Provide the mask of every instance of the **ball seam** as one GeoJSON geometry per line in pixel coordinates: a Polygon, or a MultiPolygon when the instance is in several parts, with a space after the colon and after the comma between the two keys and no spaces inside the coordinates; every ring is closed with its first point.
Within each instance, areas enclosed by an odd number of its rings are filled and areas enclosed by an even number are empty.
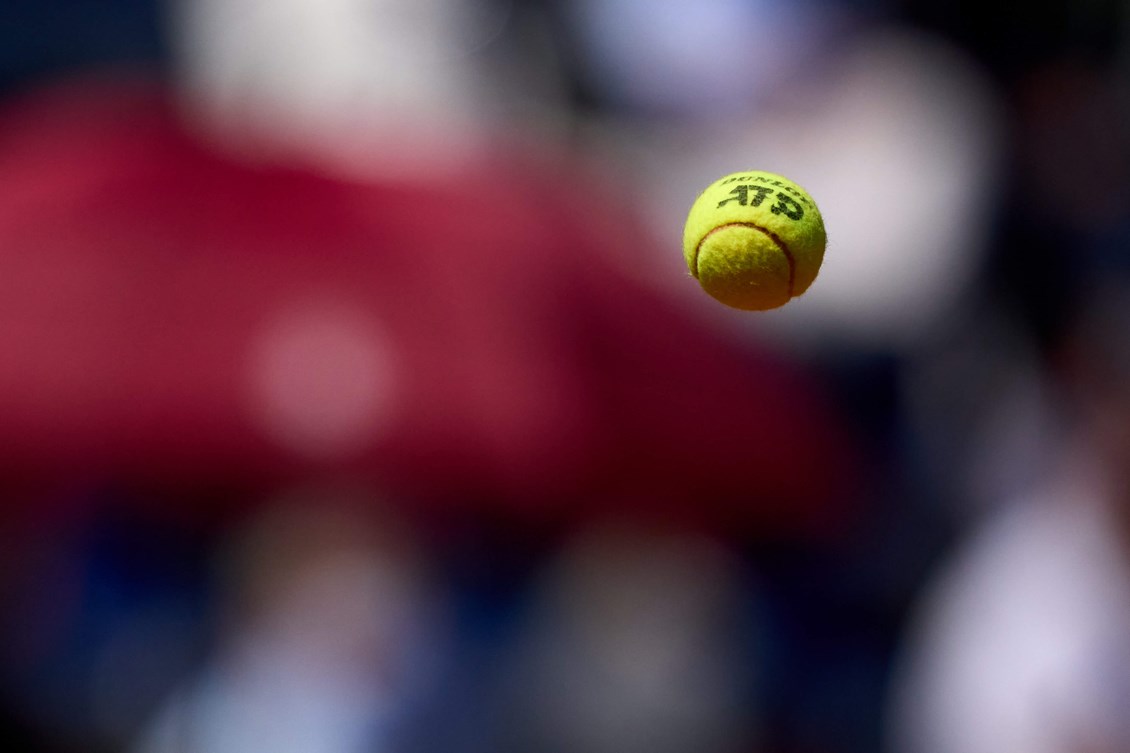
{"type": "Polygon", "coordinates": [[[698,242],[694,250],[693,261],[694,277],[698,280],[698,260],[701,247],[710,236],[723,229],[734,227],[743,227],[755,229],[770,238],[784,255],[788,266],[788,275],[787,293],[790,300],[793,296],[796,267],[795,259],[786,242],[773,232],[754,223],[744,222],[732,222],[717,226],[708,231],[698,242]]]}

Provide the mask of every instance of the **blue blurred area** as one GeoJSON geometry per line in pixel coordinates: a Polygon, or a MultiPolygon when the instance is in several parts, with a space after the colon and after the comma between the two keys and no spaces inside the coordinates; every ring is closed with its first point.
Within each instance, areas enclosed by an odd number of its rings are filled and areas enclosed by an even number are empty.
{"type": "Polygon", "coordinates": [[[89,2],[0,3],[0,741],[22,751],[326,751],[912,753],[1118,751],[1130,746],[1130,571],[1122,550],[1130,539],[1130,337],[1130,131],[1127,6],[1117,1],[1014,7],[971,2],[525,0],[89,2]],[[821,276],[804,298],[762,318],[721,310],[682,270],[677,235],[694,192],[721,173],[752,167],[785,172],[813,191],[832,240],[821,276]]]}
{"type": "Polygon", "coordinates": [[[0,16],[3,20],[3,47],[0,53],[0,92],[9,93],[50,79],[101,66],[132,66],[159,70],[167,61],[168,47],[163,4],[149,0],[111,0],[105,3],[86,0],[53,0],[45,3],[22,0],[6,0],[0,7],[0,16]]]}

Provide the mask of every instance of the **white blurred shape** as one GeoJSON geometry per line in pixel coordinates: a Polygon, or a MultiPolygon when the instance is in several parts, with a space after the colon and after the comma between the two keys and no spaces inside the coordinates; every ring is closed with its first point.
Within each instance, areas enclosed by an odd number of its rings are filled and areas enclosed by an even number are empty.
{"type": "Polygon", "coordinates": [[[500,31],[506,14],[483,0],[195,0],[176,4],[175,28],[178,34],[180,69],[189,100],[208,123],[221,126],[221,135],[231,137],[250,131],[249,149],[288,150],[293,154],[318,158],[329,167],[362,174],[375,170],[409,173],[440,165],[476,141],[487,98],[479,68],[468,55],[500,31]]]}
{"type": "Polygon", "coordinates": [[[829,240],[823,268],[808,293],[778,311],[745,320],[795,342],[835,338],[882,347],[906,348],[951,312],[971,279],[983,252],[998,166],[999,112],[986,79],[961,52],[934,38],[905,30],[870,30],[838,46],[836,55],[808,79],[794,80],[781,99],[769,101],[748,115],[685,127],[626,127],[614,135],[613,147],[634,161],[638,183],[648,189],[640,208],[650,213],[655,227],[671,240],[669,283],[691,291],[704,307],[722,312],[696,289],[679,262],[678,244],[686,214],[697,193],[720,176],[744,169],[764,169],[793,178],[813,195],[824,216],[829,240]]]}
{"type": "Polygon", "coordinates": [[[750,100],[777,85],[812,49],[816,36],[812,18],[804,4],[774,0],[698,0],[692,3],[681,0],[576,0],[569,6],[587,53],[582,61],[592,86],[615,101],[633,106],[683,112],[701,117],[747,109],[750,100]]]}
{"type": "Polygon", "coordinates": [[[818,293],[794,309],[802,319],[810,317],[825,325],[905,343],[921,334],[943,315],[973,276],[985,244],[995,158],[993,147],[994,128],[982,83],[957,52],[925,38],[899,34],[864,43],[847,63],[834,95],[815,123],[800,126],[808,140],[797,151],[797,167],[822,209],[830,238],[825,268],[821,271],[818,293]]]}
{"type": "Polygon", "coordinates": [[[996,512],[971,543],[944,568],[928,592],[907,636],[906,649],[895,674],[888,725],[892,753],[995,753],[1002,750],[1035,753],[1123,750],[1130,737],[1130,565],[1119,543],[1108,490],[1086,461],[1057,477],[1053,484],[996,512]]]}
{"type": "Polygon", "coordinates": [[[251,410],[259,426],[276,442],[301,455],[317,459],[346,458],[370,445],[386,431],[392,419],[398,385],[392,345],[377,322],[363,310],[332,303],[307,303],[278,313],[264,328],[253,348],[249,368],[251,410]]]}

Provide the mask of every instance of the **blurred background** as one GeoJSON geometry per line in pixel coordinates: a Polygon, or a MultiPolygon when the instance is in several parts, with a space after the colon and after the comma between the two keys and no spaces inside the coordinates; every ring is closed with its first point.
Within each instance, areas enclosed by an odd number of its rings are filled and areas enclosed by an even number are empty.
{"type": "Polygon", "coordinates": [[[1119,0],[1022,4],[915,0],[1,0],[0,12],[0,736],[6,749],[31,752],[242,753],[565,753],[1120,753],[1130,747],[1130,5],[1119,0]],[[809,189],[823,210],[831,242],[812,290],[778,311],[754,315],[725,309],[700,291],[681,262],[681,225],[696,193],[720,175],[751,168],[784,173],[809,189]]]}

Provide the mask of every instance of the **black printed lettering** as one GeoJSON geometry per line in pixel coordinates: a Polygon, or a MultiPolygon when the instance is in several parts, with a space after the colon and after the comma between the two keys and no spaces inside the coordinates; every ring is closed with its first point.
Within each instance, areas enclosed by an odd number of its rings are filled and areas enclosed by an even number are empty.
{"type": "Polygon", "coordinates": [[[737,200],[740,206],[748,206],[748,190],[749,186],[745,185],[738,185],[729,192],[732,196],[719,202],[716,208],[721,208],[730,202],[737,200]]]}
{"type": "Polygon", "coordinates": [[[766,197],[773,194],[773,190],[764,186],[750,186],[747,188],[749,188],[757,194],[751,198],[750,205],[756,207],[760,206],[766,197]]]}
{"type": "Polygon", "coordinates": [[[804,215],[804,209],[796,200],[784,193],[778,193],[777,199],[777,203],[770,207],[770,211],[775,214],[781,214],[793,220],[800,220],[804,215]]]}

